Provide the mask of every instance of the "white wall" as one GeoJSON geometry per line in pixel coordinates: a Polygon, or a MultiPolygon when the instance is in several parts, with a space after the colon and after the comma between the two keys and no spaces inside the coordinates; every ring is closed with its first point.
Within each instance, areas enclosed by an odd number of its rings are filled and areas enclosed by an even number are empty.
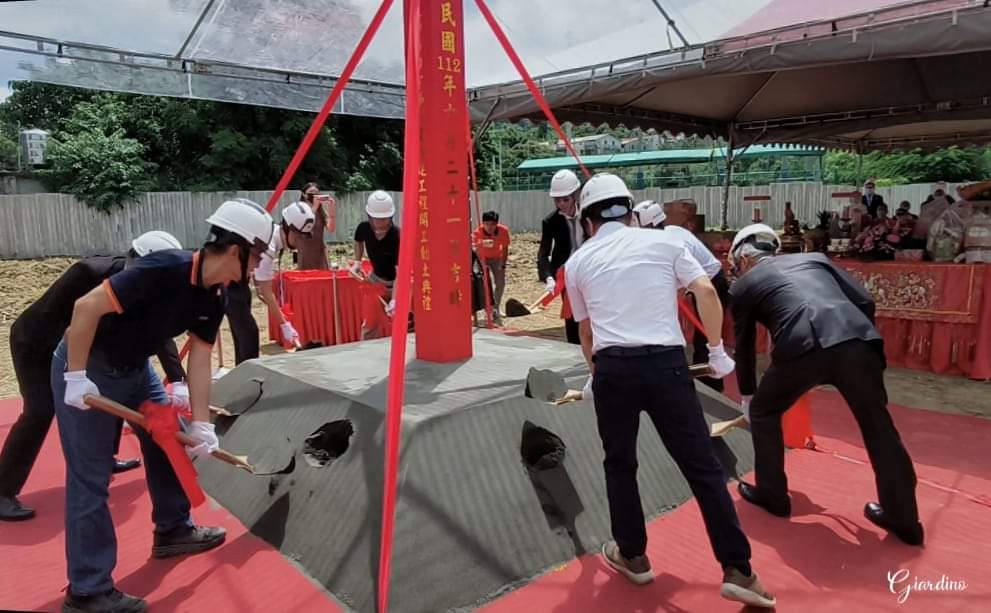
{"type": "MultiPolygon", "coordinates": [[[[168,192],[143,194],[136,203],[109,214],[100,213],[78,202],[73,196],[61,194],[0,195],[0,258],[31,258],[60,255],[73,256],[120,253],[126,250],[132,238],[146,231],[156,229],[171,232],[186,246],[196,246],[205,239],[208,229],[204,220],[223,200],[234,197],[246,197],[264,205],[272,192],[211,193],[168,192]]],[[[728,210],[729,226],[739,228],[751,221],[752,205],[742,202],[745,195],[771,195],[772,201],[763,218],[774,227],[783,226],[784,201],[791,201],[797,218],[804,224],[814,225],[817,211],[843,206],[843,201],[832,201],[830,192],[853,190],[852,186],[805,183],[785,183],[754,187],[731,187],[728,210]]],[[[539,231],[541,220],[554,209],[545,191],[524,192],[480,192],[479,199],[481,210],[498,210],[502,222],[515,232],[539,231]]],[[[709,227],[719,227],[723,187],[691,187],[675,189],[650,188],[633,192],[637,199],[669,200],[686,197],[694,198],[709,227]]],[[[368,193],[354,193],[338,197],[337,230],[326,238],[334,242],[350,242],[355,227],[364,217],[363,207],[368,193]]],[[[910,200],[915,212],[933,187],[930,183],[877,189],[893,209],[903,199],[910,200]]],[[[294,189],[282,198],[279,210],[299,195],[294,189]]],[[[401,194],[392,194],[401,212],[401,194]]]]}

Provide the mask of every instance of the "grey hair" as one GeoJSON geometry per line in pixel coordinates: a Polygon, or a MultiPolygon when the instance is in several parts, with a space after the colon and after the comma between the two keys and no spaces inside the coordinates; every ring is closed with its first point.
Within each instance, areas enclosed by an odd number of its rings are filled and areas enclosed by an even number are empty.
{"type": "Polygon", "coordinates": [[[775,253],[775,249],[762,249],[753,243],[745,243],[739,247],[734,257],[737,262],[744,257],[749,257],[758,260],[767,257],[772,257],[775,253]]]}

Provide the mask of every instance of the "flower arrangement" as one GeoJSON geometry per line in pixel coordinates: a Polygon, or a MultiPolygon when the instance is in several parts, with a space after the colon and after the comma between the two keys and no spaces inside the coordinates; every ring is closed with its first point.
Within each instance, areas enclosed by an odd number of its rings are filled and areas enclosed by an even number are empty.
{"type": "Polygon", "coordinates": [[[903,247],[903,244],[910,235],[912,229],[910,224],[903,224],[890,219],[876,221],[877,222],[861,232],[854,240],[852,245],[855,252],[861,256],[872,257],[880,259],[890,259],[894,257],[895,251],[903,247]]]}

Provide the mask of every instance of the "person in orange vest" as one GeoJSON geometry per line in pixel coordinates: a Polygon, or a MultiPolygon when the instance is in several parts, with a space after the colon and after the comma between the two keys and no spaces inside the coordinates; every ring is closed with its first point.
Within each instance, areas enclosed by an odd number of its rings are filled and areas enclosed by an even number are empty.
{"type": "Polygon", "coordinates": [[[754,224],[741,230],[735,237],[729,253],[738,278],[730,288],[736,343],[737,374],[744,413],[750,422],[754,445],[756,484],[740,482],[738,488],[743,499],[781,517],[790,516],[791,508],[784,465],[782,414],[811,389],[822,384],[834,385],[849,405],[860,428],[875,473],[880,505],[870,501],[864,508],[865,518],[910,545],[922,545],[924,538],[915,496],[916,476],[911,459],[888,412],[883,376],[886,365],[882,337],[874,325],[875,303],[869,292],[821,253],[774,255],[780,246],[775,230],[763,224],[754,224]],[[758,322],[769,330],[773,344],[770,367],[756,386],[755,335],[758,322]]]}
{"type": "Polygon", "coordinates": [[[499,223],[499,214],[495,211],[488,211],[482,214],[482,223],[474,230],[472,243],[477,255],[491,273],[494,285],[494,289],[492,297],[494,310],[494,324],[502,326],[502,318],[500,307],[506,283],[506,269],[511,241],[511,236],[508,227],[499,223]]]}

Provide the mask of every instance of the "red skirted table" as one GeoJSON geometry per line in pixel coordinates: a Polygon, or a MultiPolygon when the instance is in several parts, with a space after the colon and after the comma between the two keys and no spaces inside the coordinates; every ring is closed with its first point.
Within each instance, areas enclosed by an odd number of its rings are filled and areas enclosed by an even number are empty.
{"type": "MultiPolygon", "coordinates": [[[[360,340],[362,317],[362,286],[366,284],[350,276],[347,270],[308,270],[281,272],[273,281],[273,287],[276,295],[283,307],[287,317],[299,333],[301,343],[319,342],[326,346],[356,341],[360,340]],[[335,319],[340,325],[340,330],[335,330],[335,319]]],[[[272,340],[282,343],[279,324],[269,317],[269,335],[272,340]]]]}
{"type": "MultiPolygon", "coordinates": [[[[884,339],[886,355],[889,365],[933,372],[963,374],[973,379],[991,380],[991,266],[983,264],[952,264],[913,262],[866,262],[850,260],[834,260],[836,264],[850,273],[873,294],[876,304],[876,324],[884,339]]],[[[762,328],[758,331],[757,350],[765,354],[770,347],[767,331],[762,328]]],[[[731,317],[727,317],[723,337],[732,345],[733,333],[731,317]]]]}

